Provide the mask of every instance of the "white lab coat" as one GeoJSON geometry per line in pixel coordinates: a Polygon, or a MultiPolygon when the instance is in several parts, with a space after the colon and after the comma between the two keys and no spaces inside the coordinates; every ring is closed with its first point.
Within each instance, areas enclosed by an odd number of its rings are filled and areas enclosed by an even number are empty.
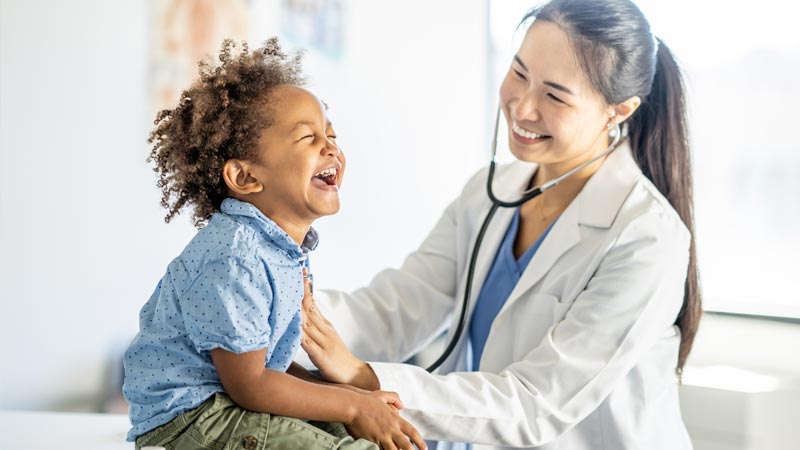
{"type": "MultiPolygon", "coordinates": [[[[626,142],[608,157],[552,228],[492,325],[477,373],[467,371],[467,331],[435,376],[413,365],[382,362],[371,362],[383,389],[398,392],[406,408],[401,412],[427,439],[476,443],[474,449],[534,447],[549,450],[658,449],[681,450],[693,448],[680,415],[675,370],[681,334],[673,324],[682,305],[689,253],[690,234],[675,211],[640,171],[626,142]]],[[[480,224],[491,206],[485,191],[487,171],[483,169],[468,182],[460,196],[452,202],[418,250],[408,256],[401,268],[381,271],[368,286],[351,293],[323,291],[316,295],[321,308],[356,355],[368,361],[402,361],[419,351],[457,319],[465,286],[468,261],[480,224]]],[[[487,232],[476,266],[471,310],[514,211],[500,208],[487,232]]],[[[499,198],[516,199],[532,177],[536,165],[517,162],[498,168],[495,184],[499,198]]]]}

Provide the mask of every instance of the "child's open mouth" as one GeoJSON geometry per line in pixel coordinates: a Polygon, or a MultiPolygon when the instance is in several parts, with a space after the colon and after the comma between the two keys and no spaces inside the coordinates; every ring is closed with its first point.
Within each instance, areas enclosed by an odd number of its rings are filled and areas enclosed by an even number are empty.
{"type": "Polygon", "coordinates": [[[314,180],[318,182],[320,181],[327,186],[337,186],[336,179],[337,179],[338,169],[335,167],[331,167],[320,172],[314,176],[314,180]]]}

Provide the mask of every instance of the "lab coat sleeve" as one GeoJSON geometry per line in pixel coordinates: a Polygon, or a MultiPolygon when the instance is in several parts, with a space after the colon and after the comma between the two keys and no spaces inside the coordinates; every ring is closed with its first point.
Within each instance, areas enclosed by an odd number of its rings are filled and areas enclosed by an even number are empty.
{"type": "Polygon", "coordinates": [[[594,275],[572,305],[562,321],[553,326],[542,341],[520,361],[511,364],[499,373],[475,372],[432,375],[420,368],[401,364],[371,363],[381,383],[381,389],[398,392],[405,405],[402,414],[428,439],[479,443],[498,446],[525,447],[542,445],[555,439],[593,412],[611,391],[666,332],[674,333],[672,325],[682,305],[688,260],[689,234],[679,219],[671,215],[650,213],[636,218],[626,226],[606,253],[594,275]]]}
{"type": "Polygon", "coordinates": [[[365,360],[392,361],[404,361],[429,343],[445,329],[453,309],[456,286],[456,233],[455,210],[460,199],[456,199],[448,208],[418,249],[407,257],[399,269],[388,269],[377,274],[368,286],[350,293],[328,290],[321,291],[316,297],[321,310],[334,325],[348,348],[357,356],[365,360]]]}

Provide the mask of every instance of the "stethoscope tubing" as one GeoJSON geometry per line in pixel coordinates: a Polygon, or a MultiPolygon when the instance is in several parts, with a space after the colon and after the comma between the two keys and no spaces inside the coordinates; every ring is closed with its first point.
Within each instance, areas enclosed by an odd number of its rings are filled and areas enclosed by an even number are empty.
{"type": "Polygon", "coordinates": [[[472,287],[475,267],[484,236],[498,207],[515,208],[536,197],[582,169],[611,153],[619,144],[623,136],[622,128],[617,123],[613,141],[605,151],[586,162],[576,167],[564,174],[540,186],[534,187],[525,191],[517,201],[504,201],[497,198],[493,191],[493,183],[496,165],[497,138],[500,114],[500,109],[498,106],[495,123],[492,145],[492,151],[487,180],[487,194],[492,204],[482,224],[476,239],[470,259],[462,306],[454,335],[440,356],[426,370],[431,373],[440,367],[443,362],[450,356],[458,343],[465,327],[472,287]]]}

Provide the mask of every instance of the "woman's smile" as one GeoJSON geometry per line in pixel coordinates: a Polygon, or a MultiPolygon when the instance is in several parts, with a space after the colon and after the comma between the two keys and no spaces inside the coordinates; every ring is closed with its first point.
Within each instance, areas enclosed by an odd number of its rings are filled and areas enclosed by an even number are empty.
{"type": "Polygon", "coordinates": [[[521,143],[528,145],[542,142],[550,138],[550,136],[542,134],[538,134],[534,132],[521,127],[516,121],[512,121],[512,134],[515,139],[521,143]]]}

